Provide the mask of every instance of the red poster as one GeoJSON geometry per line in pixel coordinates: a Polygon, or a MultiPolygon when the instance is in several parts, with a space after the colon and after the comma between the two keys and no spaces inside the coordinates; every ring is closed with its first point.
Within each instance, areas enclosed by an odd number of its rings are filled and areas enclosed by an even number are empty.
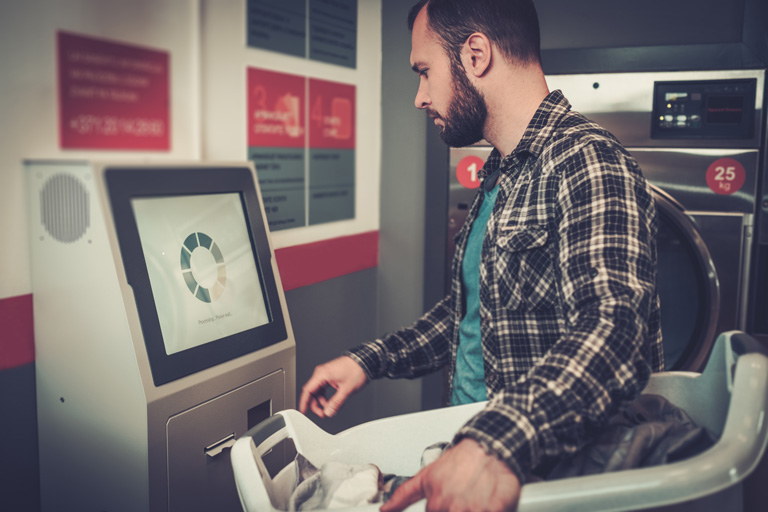
{"type": "Polygon", "coordinates": [[[169,53],[165,52],[67,33],[58,32],[58,65],[60,121],[60,146],[66,149],[101,149],[166,150],[170,149],[170,132],[169,53]]]}
{"type": "Polygon", "coordinates": [[[355,149],[355,86],[316,79],[309,79],[309,102],[310,148],[349,149],[355,149]]]}
{"type": "Polygon", "coordinates": [[[304,110],[306,77],[299,76],[253,68],[248,68],[248,147],[280,147],[305,148],[305,131],[304,110]]]}

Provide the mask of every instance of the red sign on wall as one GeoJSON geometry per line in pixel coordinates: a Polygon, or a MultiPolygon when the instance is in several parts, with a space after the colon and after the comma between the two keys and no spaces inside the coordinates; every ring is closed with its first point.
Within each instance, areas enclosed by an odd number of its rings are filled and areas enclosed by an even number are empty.
{"type": "Polygon", "coordinates": [[[248,68],[248,147],[286,147],[301,148],[305,147],[305,123],[304,119],[305,77],[254,68],[248,68]]]}
{"type": "Polygon", "coordinates": [[[168,52],[127,45],[63,32],[58,32],[58,72],[59,80],[60,144],[63,149],[99,149],[166,150],[170,149],[170,129],[169,56],[168,52]]]}
{"type": "Polygon", "coordinates": [[[309,79],[309,113],[310,139],[309,144],[311,148],[346,149],[355,149],[355,87],[351,85],[315,79],[309,79]]]}

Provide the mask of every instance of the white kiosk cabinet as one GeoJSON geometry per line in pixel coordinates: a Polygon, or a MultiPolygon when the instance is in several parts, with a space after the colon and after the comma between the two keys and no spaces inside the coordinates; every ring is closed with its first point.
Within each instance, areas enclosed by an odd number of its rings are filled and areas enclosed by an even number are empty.
{"type": "Polygon", "coordinates": [[[36,361],[41,500],[44,512],[237,511],[240,507],[227,450],[238,436],[278,410],[295,407],[295,344],[253,167],[249,164],[131,165],[98,165],[86,162],[29,161],[25,163],[29,194],[36,361]]]}

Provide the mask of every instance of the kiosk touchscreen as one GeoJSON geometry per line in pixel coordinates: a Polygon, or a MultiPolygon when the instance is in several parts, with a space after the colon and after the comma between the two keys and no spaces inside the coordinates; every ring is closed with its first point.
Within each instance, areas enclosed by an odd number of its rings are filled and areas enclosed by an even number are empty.
{"type": "Polygon", "coordinates": [[[159,385],[285,339],[285,324],[279,302],[265,225],[250,168],[147,168],[113,167],[105,170],[105,181],[127,280],[134,292],[154,383],[159,385]]]}
{"type": "Polygon", "coordinates": [[[27,161],[35,318],[42,510],[102,510],[151,511],[240,510],[227,449],[241,433],[278,410],[295,406],[295,346],[253,169],[250,164],[130,165],[27,161]]]}

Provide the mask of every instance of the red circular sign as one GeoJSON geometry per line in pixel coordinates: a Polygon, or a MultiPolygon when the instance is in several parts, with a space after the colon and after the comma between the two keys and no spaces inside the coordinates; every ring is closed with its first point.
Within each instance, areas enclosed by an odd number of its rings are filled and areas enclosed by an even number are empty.
{"type": "Polygon", "coordinates": [[[480,179],[478,176],[478,172],[482,169],[484,162],[481,158],[472,155],[462,158],[459,162],[456,169],[456,176],[460,184],[469,189],[477,189],[480,185],[480,179]]]}
{"type": "Polygon", "coordinates": [[[739,162],[731,158],[722,158],[713,162],[708,168],[706,174],[706,178],[707,184],[712,191],[718,194],[725,195],[729,195],[738,191],[743,185],[745,181],[745,171],[743,165],[739,162]]]}

